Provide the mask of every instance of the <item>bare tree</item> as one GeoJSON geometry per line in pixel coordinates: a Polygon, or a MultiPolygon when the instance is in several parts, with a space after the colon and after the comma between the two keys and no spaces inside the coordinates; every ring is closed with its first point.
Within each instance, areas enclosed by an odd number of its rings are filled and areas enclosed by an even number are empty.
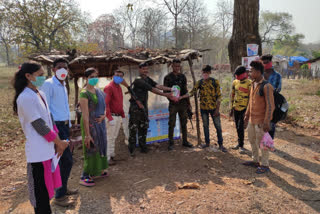
{"type": "Polygon", "coordinates": [[[122,16],[122,18],[123,22],[128,30],[124,33],[130,38],[131,42],[131,46],[132,48],[136,48],[137,44],[137,37],[138,31],[140,27],[141,21],[142,16],[143,6],[140,0],[131,0],[133,1],[128,1],[124,2],[122,6],[117,10],[118,17],[122,16]]]}
{"type": "Polygon", "coordinates": [[[207,14],[203,1],[204,0],[189,0],[185,7],[185,8],[182,13],[183,24],[189,33],[189,48],[194,48],[200,44],[196,44],[197,39],[202,32],[207,26],[208,23],[207,14]]]}
{"type": "Polygon", "coordinates": [[[120,28],[119,23],[116,22],[115,17],[112,16],[114,15],[109,14],[106,14],[99,16],[93,23],[89,24],[88,31],[89,42],[97,43],[101,47],[102,47],[103,51],[107,51],[113,48],[118,36],[119,36],[120,32],[120,28]]]}
{"type": "Polygon", "coordinates": [[[246,45],[251,43],[259,45],[259,56],[262,53],[261,48],[261,39],[259,33],[259,0],[234,0],[234,15],[232,36],[228,46],[229,53],[229,57],[232,71],[235,70],[236,66],[241,65],[241,58],[247,55],[246,50],[246,45]]]}
{"type": "Polygon", "coordinates": [[[6,53],[6,57],[7,65],[11,65],[10,54],[11,45],[14,41],[15,33],[16,33],[13,26],[9,24],[9,20],[5,11],[1,10],[0,13],[0,45],[1,43],[4,47],[6,53]]]}
{"type": "Polygon", "coordinates": [[[148,8],[144,10],[143,9],[142,16],[143,17],[141,27],[139,31],[143,39],[144,46],[148,48],[155,48],[156,43],[160,46],[159,40],[161,39],[162,25],[163,27],[165,14],[162,10],[154,8],[148,8]]]}
{"type": "Polygon", "coordinates": [[[230,0],[220,0],[217,4],[217,11],[214,15],[215,21],[216,26],[221,29],[220,34],[220,39],[219,37],[220,42],[218,43],[219,49],[218,56],[219,54],[219,63],[226,63],[227,61],[227,48],[229,37],[230,39],[232,25],[233,21],[233,8],[232,4],[230,0]]]}
{"type": "Polygon", "coordinates": [[[175,39],[175,47],[178,48],[178,18],[179,16],[182,12],[186,6],[189,0],[172,0],[172,4],[171,2],[170,4],[168,0],[163,0],[166,6],[169,11],[173,16],[174,17],[174,21],[175,39]]]}

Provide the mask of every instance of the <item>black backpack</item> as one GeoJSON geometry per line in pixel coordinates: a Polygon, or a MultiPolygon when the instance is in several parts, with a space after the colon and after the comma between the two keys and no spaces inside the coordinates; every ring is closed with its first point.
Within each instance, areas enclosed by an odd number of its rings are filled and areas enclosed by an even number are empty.
{"type": "MultiPolygon", "coordinates": [[[[271,122],[276,123],[280,121],[285,119],[287,116],[289,105],[284,96],[277,91],[275,89],[273,95],[274,95],[274,99],[275,109],[273,113],[273,118],[271,122]]],[[[269,82],[265,80],[264,80],[261,85],[259,90],[259,94],[260,96],[264,96],[264,90],[263,92],[264,86],[269,82]]]]}

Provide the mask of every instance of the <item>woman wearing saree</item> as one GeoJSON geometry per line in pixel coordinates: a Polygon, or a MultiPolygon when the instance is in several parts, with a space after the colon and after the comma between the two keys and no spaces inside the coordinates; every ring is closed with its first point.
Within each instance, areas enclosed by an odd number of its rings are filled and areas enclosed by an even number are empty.
{"type": "Polygon", "coordinates": [[[82,114],[81,121],[81,130],[83,147],[84,159],[84,166],[82,175],[80,179],[80,184],[86,186],[95,186],[94,179],[98,177],[105,177],[109,174],[105,171],[108,167],[107,154],[107,136],[105,122],[105,95],[100,89],[95,87],[98,82],[98,71],[94,68],[88,68],[85,72],[86,83],[85,87],[81,90],[80,95],[80,106],[82,114]]]}

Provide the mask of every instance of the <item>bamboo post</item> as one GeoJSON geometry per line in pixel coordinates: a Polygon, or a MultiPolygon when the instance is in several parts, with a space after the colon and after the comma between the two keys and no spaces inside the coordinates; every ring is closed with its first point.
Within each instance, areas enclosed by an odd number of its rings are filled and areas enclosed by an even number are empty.
{"type": "MultiPolygon", "coordinates": [[[[197,93],[194,94],[195,104],[196,121],[197,135],[198,145],[200,145],[201,144],[200,131],[199,113],[198,99],[197,94],[197,93]]],[[[191,58],[189,56],[188,61],[189,65],[191,74],[192,76],[193,82],[193,86],[195,86],[196,82],[195,75],[193,69],[193,63],[191,58]]]]}
{"type": "Polygon", "coordinates": [[[68,94],[68,99],[70,94],[70,89],[69,80],[67,77],[65,81],[66,83],[67,92],[68,94]]]}
{"type": "Polygon", "coordinates": [[[75,93],[75,108],[77,106],[78,102],[78,96],[79,90],[78,81],[78,77],[75,77],[74,79],[75,93]]]}

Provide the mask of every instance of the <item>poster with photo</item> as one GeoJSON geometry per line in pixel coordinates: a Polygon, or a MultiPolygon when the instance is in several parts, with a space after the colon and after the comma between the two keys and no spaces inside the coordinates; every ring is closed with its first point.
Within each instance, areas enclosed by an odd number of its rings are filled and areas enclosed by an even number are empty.
{"type": "Polygon", "coordinates": [[[250,57],[242,57],[242,65],[246,67],[247,71],[248,70],[252,67],[250,67],[250,63],[255,60],[260,60],[260,57],[258,56],[252,56],[250,57]]]}
{"type": "Polygon", "coordinates": [[[247,44],[247,55],[248,57],[252,56],[256,56],[258,55],[259,45],[255,44],[247,44]]]}

